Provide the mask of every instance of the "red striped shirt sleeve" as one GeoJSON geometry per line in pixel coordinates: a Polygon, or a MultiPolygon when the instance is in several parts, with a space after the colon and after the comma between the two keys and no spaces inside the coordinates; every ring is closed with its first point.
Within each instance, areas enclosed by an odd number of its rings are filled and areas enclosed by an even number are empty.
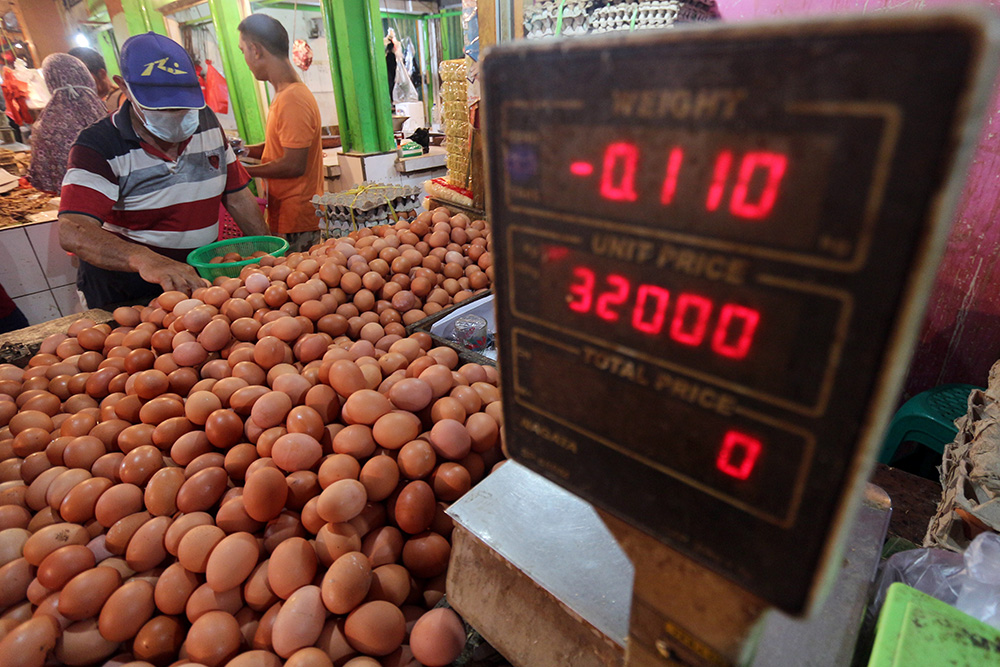
{"type": "Polygon", "coordinates": [[[224,194],[229,194],[239,190],[246,186],[250,181],[251,177],[241,163],[237,159],[231,148],[227,146],[226,149],[227,173],[227,179],[224,194]]]}
{"type": "Polygon", "coordinates": [[[104,221],[108,220],[118,196],[119,182],[108,161],[92,148],[77,144],[72,147],[69,154],[66,173],[61,191],[60,214],[67,213],[83,214],[104,221]]]}

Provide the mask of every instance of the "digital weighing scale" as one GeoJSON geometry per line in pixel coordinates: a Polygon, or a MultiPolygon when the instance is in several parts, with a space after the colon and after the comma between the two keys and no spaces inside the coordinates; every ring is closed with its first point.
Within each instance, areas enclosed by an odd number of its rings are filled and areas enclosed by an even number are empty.
{"type": "Polygon", "coordinates": [[[748,629],[769,605],[797,615],[816,608],[832,581],[886,422],[893,411],[941,252],[995,66],[995,23],[982,12],[951,12],[734,26],[712,25],[624,37],[509,44],[491,50],[482,63],[490,218],[494,234],[498,330],[507,449],[514,460],[594,505],[636,567],[626,664],[729,664],[739,659],[748,629]]]}

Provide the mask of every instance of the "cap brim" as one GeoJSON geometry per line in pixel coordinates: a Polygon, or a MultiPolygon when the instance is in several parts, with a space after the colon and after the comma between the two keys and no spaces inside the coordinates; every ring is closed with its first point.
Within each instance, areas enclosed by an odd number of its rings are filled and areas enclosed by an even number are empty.
{"type": "Polygon", "coordinates": [[[145,108],[152,109],[202,109],[206,104],[201,88],[197,86],[147,86],[130,84],[129,89],[136,103],[145,108]]]}

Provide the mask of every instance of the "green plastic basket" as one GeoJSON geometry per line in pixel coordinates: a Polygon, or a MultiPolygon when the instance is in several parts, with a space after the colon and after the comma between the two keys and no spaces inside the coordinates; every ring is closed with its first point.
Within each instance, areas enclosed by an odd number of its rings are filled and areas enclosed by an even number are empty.
{"type": "Polygon", "coordinates": [[[271,236],[248,236],[214,242],[191,251],[187,258],[187,262],[195,268],[201,277],[212,281],[219,276],[238,277],[244,265],[259,263],[260,258],[247,259],[236,262],[222,263],[210,263],[211,258],[232,252],[236,252],[244,256],[260,251],[276,257],[282,256],[287,252],[289,245],[288,241],[279,237],[271,236]]]}

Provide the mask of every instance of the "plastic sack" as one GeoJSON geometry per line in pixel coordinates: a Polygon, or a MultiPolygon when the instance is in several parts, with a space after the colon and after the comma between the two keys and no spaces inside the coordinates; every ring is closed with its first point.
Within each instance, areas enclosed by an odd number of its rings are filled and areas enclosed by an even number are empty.
{"type": "Polygon", "coordinates": [[[227,113],[229,108],[228,95],[228,90],[226,80],[223,76],[212,64],[211,60],[206,60],[206,71],[204,92],[205,92],[206,103],[215,113],[223,115],[227,113]]]}
{"type": "Polygon", "coordinates": [[[993,533],[983,533],[975,538],[963,554],[941,549],[914,549],[893,554],[882,566],[873,601],[869,608],[869,616],[877,619],[891,583],[901,582],[946,603],[1000,630],[1000,535],[993,533]]]}

